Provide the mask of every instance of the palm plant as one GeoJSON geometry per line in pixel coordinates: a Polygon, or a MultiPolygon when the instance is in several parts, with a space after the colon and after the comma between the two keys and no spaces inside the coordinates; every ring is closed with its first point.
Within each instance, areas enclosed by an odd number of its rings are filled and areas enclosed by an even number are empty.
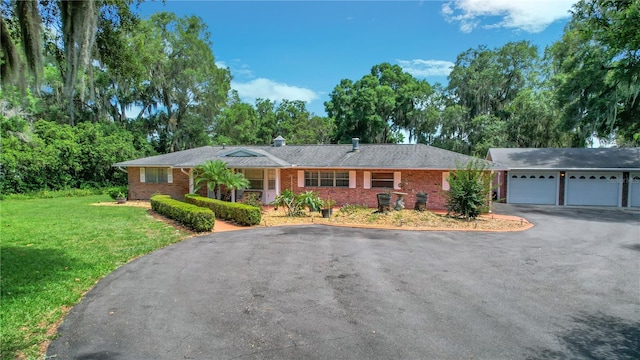
{"type": "Polygon", "coordinates": [[[210,189],[214,191],[217,199],[221,198],[220,186],[224,186],[231,190],[241,189],[249,186],[249,182],[241,173],[234,173],[231,169],[227,168],[227,164],[221,160],[209,160],[195,168],[196,174],[194,181],[195,193],[205,185],[210,189]]]}

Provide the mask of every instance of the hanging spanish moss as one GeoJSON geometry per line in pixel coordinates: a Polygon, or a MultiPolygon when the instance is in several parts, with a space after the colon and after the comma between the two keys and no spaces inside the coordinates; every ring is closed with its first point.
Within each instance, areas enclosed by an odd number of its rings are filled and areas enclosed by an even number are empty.
{"type": "Polygon", "coordinates": [[[42,19],[38,10],[38,5],[36,0],[17,1],[16,8],[20,26],[22,43],[27,65],[34,77],[34,88],[36,93],[39,93],[39,87],[43,65],[42,44],[42,19]]]}
{"type": "Polygon", "coordinates": [[[0,49],[2,57],[0,59],[0,74],[1,84],[4,86],[13,85],[17,85],[22,89],[24,89],[24,78],[22,75],[22,63],[18,49],[11,37],[9,30],[2,16],[0,16],[0,49]]]}
{"type": "MultiPolygon", "coordinates": [[[[88,64],[95,40],[96,29],[98,17],[98,9],[94,0],[84,1],[77,1],[63,0],[59,2],[60,14],[63,26],[64,42],[66,58],[66,65],[65,82],[64,86],[70,118],[70,124],[75,126],[74,107],[73,101],[75,94],[75,88],[79,72],[82,75],[88,64]]],[[[83,78],[79,85],[79,92],[80,100],[84,100],[84,92],[85,86],[83,78]]]]}

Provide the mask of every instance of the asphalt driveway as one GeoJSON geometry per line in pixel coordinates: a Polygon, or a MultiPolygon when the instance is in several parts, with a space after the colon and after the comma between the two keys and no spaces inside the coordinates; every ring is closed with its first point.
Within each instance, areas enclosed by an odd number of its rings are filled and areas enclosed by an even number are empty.
{"type": "Polygon", "coordinates": [[[640,211],[604,209],[499,206],[497,211],[522,215],[537,225],[528,231],[511,233],[473,233],[390,231],[314,226],[261,228],[196,237],[128,263],[99,282],[68,315],[46,354],[55,359],[487,359],[633,359],[640,357],[640,211]]]}

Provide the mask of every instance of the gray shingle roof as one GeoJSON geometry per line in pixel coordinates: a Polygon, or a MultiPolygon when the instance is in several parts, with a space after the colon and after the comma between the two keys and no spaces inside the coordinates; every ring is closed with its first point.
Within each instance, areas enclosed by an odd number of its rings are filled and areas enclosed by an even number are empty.
{"type": "Polygon", "coordinates": [[[518,149],[510,148],[491,148],[488,153],[493,162],[511,169],[552,169],[556,170],[571,169],[597,170],[614,169],[640,170],[640,148],[634,148],[522,148],[518,149]]]}
{"type": "Polygon", "coordinates": [[[132,166],[165,166],[191,168],[210,160],[220,158],[233,168],[249,168],[253,167],[266,168],[306,167],[315,168],[343,168],[424,169],[454,169],[459,165],[463,165],[474,158],[458,153],[421,144],[361,144],[359,151],[353,153],[351,144],[347,145],[289,145],[280,147],[266,146],[226,146],[225,148],[208,146],[166,154],[117,163],[113,166],[127,167],[132,166]],[[252,153],[257,156],[234,156],[236,151],[249,155],[252,153]]]}

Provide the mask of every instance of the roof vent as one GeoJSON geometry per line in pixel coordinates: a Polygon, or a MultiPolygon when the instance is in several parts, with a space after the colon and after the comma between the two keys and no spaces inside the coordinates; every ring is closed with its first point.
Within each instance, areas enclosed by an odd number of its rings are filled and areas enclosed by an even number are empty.
{"type": "Polygon", "coordinates": [[[359,138],[352,138],[352,143],[353,147],[352,151],[355,152],[359,152],[359,138]]]}
{"type": "Polygon", "coordinates": [[[274,147],[280,147],[285,146],[285,139],[281,136],[279,136],[274,139],[274,147]]]}

